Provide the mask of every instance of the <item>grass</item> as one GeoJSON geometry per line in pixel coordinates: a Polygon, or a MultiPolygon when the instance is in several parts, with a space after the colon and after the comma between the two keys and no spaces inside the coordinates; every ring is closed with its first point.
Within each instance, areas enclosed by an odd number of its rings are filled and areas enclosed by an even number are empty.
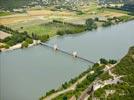
{"type": "Polygon", "coordinates": [[[29,33],[31,34],[34,33],[38,35],[49,34],[50,36],[54,36],[52,35],[56,34],[56,32],[58,28],[54,27],[45,26],[41,25],[34,25],[36,26],[31,26],[25,29],[23,30],[25,30],[29,33]]]}
{"type": "Polygon", "coordinates": [[[64,94],[59,95],[57,98],[51,99],[54,100],[65,100],[63,99],[67,98],[67,100],[71,98],[74,94],[74,92],[72,91],[70,91],[64,94]]]}
{"type": "Polygon", "coordinates": [[[34,33],[38,35],[42,35],[46,34],[50,36],[57,35],[55,34],[59,31],[67,30],[74,31],[75,30],[84,31],[85,29],[84,25],[83,27],[79,26],[77,26],[65,23],[50,22],[46,24],[35,25],[24,28],[23,31],[26,31],[30,34],[34,33]]]}
{"type": "Polygon", "coordinates": [[[102,74],[101,73],[100,78],[102,81],[107,80],[114,77],[110,76],[108,72],[107,72],[102,74]]]}
{"type": "Polygon", "coordinates": [[[9,12],[0,12],[0,17],[3,16],[11,15],[11,13],[9,12]]]}
{"type": "Polygon", "coordinates": [[[33,26],[36,26],[44,23],[48,23],[50,21],[48,19],[44,20],[39,19],[35,19],[35,20],[24,21],[19,23],[16,23],[8,25],[7,26],[15,30],[20,30],[21,32],[20,28],[21,30],[21,27],[27,28],[27,27],[35,25],[33,26]]]}
{"type": "Polygon", "coordinates": [[[123,13],[124,14],[130,14],[128,13],[130,12],[121,10],[109,8],[104,8],[104,10],[111,12],[123,13]]]}
{"type": "MultiPolygon", "coordinates": [[[[125,97],[125,100],[133,100],[134,96],[134,71],[133,73],[134,69],[134,46],[130,48],[126,56],[123,57],[118,64],[114,67],[112,71],[117,75],[119,75],[124,76],[120,79],[122,80],[121,84],[120,82],[117,84],[111,84],[107,85],[102,88],[101,88],[94,92],[94,96],[99,98],[104,97],[100,100],[124,100],[125,97]],[[115,93],[112,94],[106,97],[105,95],[106,95],[105,89],[106,90],[115,90],[115,93]]],[[[106,77],[104,79],[109,76],[103,75],[104,76],[106,77]]]]}

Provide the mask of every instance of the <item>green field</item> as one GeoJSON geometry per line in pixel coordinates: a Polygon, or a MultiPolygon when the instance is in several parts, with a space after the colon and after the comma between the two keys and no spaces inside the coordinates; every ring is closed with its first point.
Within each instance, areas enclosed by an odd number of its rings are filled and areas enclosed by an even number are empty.
{"type": "Polygon", "coordinates": [[[0,12],[0,17],[3,16],[11,15],[11,13],[9,12],[0,12]]]}
{"type": "Polygon", "coordinates": [[[108,8],[103,8],[103,10],[111,12],[123,13],[124,14],[129,14],[129,12],[127,11],[120,10],[108,8]]]}
{"type": "Polygon", "coordinates": [[[57,35],[55,34],[59,31],[67,30],[74,31],[78,31],[76,32],[80,31],[81,32],[85,30],[85,27],[83,26],[79,26],[65,23],[51,22],[50,22],[46,24],[35,25],[27,27],[25,27],[20,31],[26,31],[30,34],[35,33],[33,34],[41,35],[48,34],[50,36],[57,35]]]}
{"type": "Polygon", "coordinates": [[[38,19],[34,19],[36,20],[23,21],[21,22],[8,25],[7,26],[15,30],[19,30],[20,32],[20,28],[23,27],[26,29],[28,27],[33,26],[37,26],[41,24],[44,24],[50,22],[50,20],[48,19],[44,20],[38,19]]]}

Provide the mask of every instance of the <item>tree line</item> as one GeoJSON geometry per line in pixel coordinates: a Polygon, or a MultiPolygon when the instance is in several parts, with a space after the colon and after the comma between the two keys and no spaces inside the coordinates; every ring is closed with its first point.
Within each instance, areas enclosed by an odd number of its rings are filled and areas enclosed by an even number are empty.
{"type": "Polygon", "coordinates": [[[39,40],[43,42],[47,41],[49,39],[49,35],[40,35],[40,36],[36,34],[32,33],[32,35],[28,34],[28,32],[27,31],[21,32],[20,32],[16,30],[14,30],[10,28],[3,25],[0,25],[0,30],[9,34],[11,34],[11,36],[4,38],[6,39],[0,40],[0,42],[7,44],[5,45],[8,45],[8,47],[15,45],[19,43],[22,43],[22,47],[28,47],[28,45],[33,43],[33,40],[39,40]]]}

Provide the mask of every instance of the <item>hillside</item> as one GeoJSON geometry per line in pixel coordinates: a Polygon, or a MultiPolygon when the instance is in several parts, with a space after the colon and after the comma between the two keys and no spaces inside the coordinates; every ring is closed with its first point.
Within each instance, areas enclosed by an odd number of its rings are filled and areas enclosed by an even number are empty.
{"type": "Polygon", "coordinates": [[[124,100],[125,97],[125,100],[133,100],[134,96],[134,83],[133,85],[134,81],[134,47],[131,47],[129,50],[128,54],[123,58],[121,60],[113,69],[112,72],[116,74],[117,75],[122,76],[121,81],[122,79],[122,82],[117,84],[109,85],[104,86],[106,87],[101,88],[96,91],[95,90],[94,97],[96,98],[100,98],[110,100],[124,100]]]}

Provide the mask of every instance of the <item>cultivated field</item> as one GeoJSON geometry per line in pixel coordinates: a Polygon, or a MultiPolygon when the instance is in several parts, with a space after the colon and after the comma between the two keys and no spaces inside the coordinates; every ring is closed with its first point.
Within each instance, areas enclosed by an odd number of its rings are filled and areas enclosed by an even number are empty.
{"type": "Polygon", "coordinates": [[[58,32],[56,31],[69,30],[77,30],[75,29],[79,30],[83,30],[83,27],[80,27],[67,24],[62,23],[50,22],[49,23],[37,25],[33,25],[28,27],[23,27],[25,28],[20,31],[26,31],[31,34],[33,33],[38,35],[49,34],[47,35],[52,36],[56,34],[58,32]]]}
{"type": "Polygon", "coordinates": [[[59,30],[67,28],[68,29],[73,27],[71,27],[63,25],[57,25],[53,24],[52,26],[49,22],[52,22],[53,20],[57,20],[69,23],[77,24],[81,24],[81,25],[85,24],[86,19],[91,18],[99,17],[101,20],[101,18],[105,19],[110,17],[114,17],[127,16],[127,13],[123,11],[110,9],[105,8],[101,8],[95,4],[91,4],[93,5],[85,6],[80,6],[78,10],[79,11],[83,13],[77,13],[79,12],[65,10],[61,11],[53,11],[50,9],[37,10],[33,9],[34,10],[29,10],[25,13],[21,14],[17,14],[6,16],[4,16],[0,17],[0,24],[8,26],[16,30],[23,31],[28,31],[30,34],[33,33],[41,35],[44,34],[49,34],[51,36],[53,35],[59,30]]]}
{"type": "Polygon", "coordinates": [[[59,16],[74,16],[76,14],[74,12],[64,11],[58,11],[44,10],[29,10],[31,11],[27,11],[27,14],[30,16],[50,16],[54,15],[59,16]]]}
{"type": "Polygon", "coordinates": [[[12,35],[5,32],[1,31],[0,32],[0,39],[4,39],[9,36],[10,36],[12,35]]]}

